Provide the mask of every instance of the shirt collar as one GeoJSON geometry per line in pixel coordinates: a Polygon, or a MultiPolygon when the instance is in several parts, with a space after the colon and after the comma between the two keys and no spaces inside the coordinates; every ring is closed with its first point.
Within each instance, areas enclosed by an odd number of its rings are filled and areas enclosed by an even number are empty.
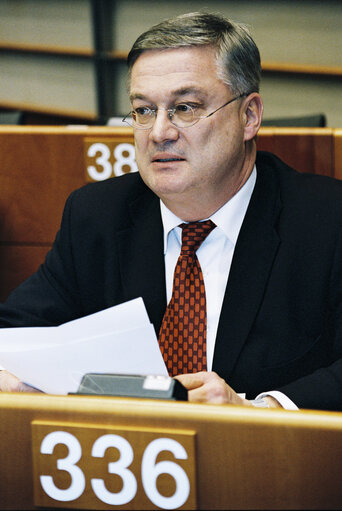
{"type": "MultiPolygon", "coordinates": [[[[227,237],[235,246],[237,239],[256,181],[256,166],[254,165],[253,171],[244,185],[235,195],[210,217],[217,227],[222,230],[227,237]]],[[[167,247],[168,236],[171,231],[182,223],[184,223],[184,221],[172,213],[161,200],[160,202],[161,213],[164,232],[164,254],[166,253],[167,247]]]]}

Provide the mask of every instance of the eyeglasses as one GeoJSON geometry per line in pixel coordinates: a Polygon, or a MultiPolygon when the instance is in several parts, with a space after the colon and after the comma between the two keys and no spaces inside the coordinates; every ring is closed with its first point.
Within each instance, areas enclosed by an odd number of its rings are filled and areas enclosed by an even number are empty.
{"type": "MultiPolygon", "coordinates": [[[[209,114],[202,116],[197,115],[196,111],[193,107],[186,103],[181,103],[172,108],[166,110],[168,118],[173,125],[179,128],[185,128],[193,126],[202,119],[208,118],[218,111],[236,100],[248,95],[246,92],[233,98],[209,114]]],[[[133,110],[121,120],[136,129],[151,129],[157,116],[158,108],[153,109],[145,106],[143,107],[139,107],[133,110]]]]}

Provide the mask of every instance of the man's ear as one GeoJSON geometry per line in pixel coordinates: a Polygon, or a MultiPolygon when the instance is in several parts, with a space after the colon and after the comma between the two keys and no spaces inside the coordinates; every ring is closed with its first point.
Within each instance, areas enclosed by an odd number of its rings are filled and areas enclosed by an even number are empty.
{"type": "Polygon", "coordinates": [[[244,120],[245,124],[244,129],[244,142],[253,139],[257,134],[259,130],[262,118],[263,110],[263,103],[261,97],[258,93],[252,93],[248,95],[244,102],[243,109],[244,107],[244,120]]]}

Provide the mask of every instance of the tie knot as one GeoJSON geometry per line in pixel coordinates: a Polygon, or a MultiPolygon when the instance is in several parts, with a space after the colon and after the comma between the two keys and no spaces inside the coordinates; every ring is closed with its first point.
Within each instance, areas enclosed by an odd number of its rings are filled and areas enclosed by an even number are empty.
{"type": "Polygon", "coordinates": [[[202,222],[193,222],[181,224],[180,226],[182,229],[182,242],[181,255],[191,255],[195,253],[201,244],[209,234],[216,226],[211,220],[209,220],[202,222]]]}

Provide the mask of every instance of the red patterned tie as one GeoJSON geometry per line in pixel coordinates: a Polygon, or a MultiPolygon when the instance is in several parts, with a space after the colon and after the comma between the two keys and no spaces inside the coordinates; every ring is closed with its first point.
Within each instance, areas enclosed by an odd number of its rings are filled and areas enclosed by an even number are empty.
{"type": "Polygon", "coordinates": [[[199,372],[207,369],[206,346],[206,329],[207,325],[205,287],[201,268],[195,252],[207,236],[215,227],[213,221],[209,220],[204,222],[193,222],[186,224],[181,224],[182,230],[182,248],[174,272],[173,291],[171,299],[165,313],[159,334],[159,342],[161,351],[170,376],[179,374],[199,372]]]}

